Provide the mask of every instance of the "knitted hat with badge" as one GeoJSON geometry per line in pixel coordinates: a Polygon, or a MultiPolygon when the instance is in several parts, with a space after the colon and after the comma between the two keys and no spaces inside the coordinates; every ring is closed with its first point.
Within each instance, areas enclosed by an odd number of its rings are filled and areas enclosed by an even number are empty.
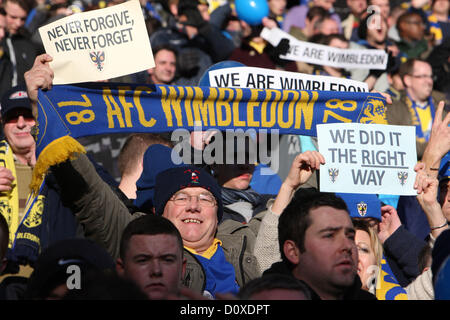
{"type": "Polygon", "coordinates": [[[187,188],[199,187],[208,190],[216,199],[218,207],[217,213],[219,222],[221,221],[223,213],[223,207],[221,195],[221,189],[217,182],[208,172],[201,168],[193,166],[183,166],[166,170],[158,174],[156,178],[154,200],[155,214],[162,215],[166,204],[173,195],[180,190],[187,188]]]}
{"type": "Polygon", "coordinates": [[[346,202],[351,218],[375,218],[381,221],[381,203],[376,194],[367,194],[345,193],[336,193],[336,195],[342,198],[346,202]]]}
{"type": "Polygon", "coordinates": [[[5,118],[7,113],[17,108],[21,108],[29,110],[31,112],[32,110],[31,103],[27,93],[27,90],[25,86],[16,86],[7,91],[3,96],[1,100],[1,114],[2,118],[5,118]]]}

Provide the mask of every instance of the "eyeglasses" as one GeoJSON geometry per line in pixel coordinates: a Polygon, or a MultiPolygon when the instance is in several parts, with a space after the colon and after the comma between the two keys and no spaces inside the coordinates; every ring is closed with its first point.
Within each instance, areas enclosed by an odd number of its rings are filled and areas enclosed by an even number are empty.
{"type": "Polygon", "coordinates": [[[413,24],[421,26],[425,26],[425,23],[422,21],[406,20],[405,22],[409,24],[413,24]]]}
{"type": "Polygon", "coordinates": [[[429,78],[433,78],[433,75],[409,75],[412,77],[420,79],[429,78]]]}
{"type": "Polygon", "coordinates": [[[189,195],[185,193],[177,193],[168,201],[173,201],[175,205],[180,206],[184,206],[191,202],[192,198],[196,198],[196,199],[200,204],[202,206],[207,207],[211,207],[215,206],[216,202],[214,197],[212,195],[208,194],[193,195],[189,195]]]}

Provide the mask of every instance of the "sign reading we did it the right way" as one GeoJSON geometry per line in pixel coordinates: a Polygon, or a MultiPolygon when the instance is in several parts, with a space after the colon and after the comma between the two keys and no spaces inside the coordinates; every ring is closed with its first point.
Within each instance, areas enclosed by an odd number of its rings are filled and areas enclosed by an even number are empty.
{"type": "Polygon", "coordinates": [[[345,123],[337,123],[333,124],[323,124],[317,125],[317,132],[319,151],[325,158],[326,164],[320,167],[320,191],[329,192],[386,194],[401,195],[413,195],[417,194],[413,187],[416,174],[413,168],[417,162],[415,138],[415,128],[411,126],[400,126],[373,124],[345,123]]]}

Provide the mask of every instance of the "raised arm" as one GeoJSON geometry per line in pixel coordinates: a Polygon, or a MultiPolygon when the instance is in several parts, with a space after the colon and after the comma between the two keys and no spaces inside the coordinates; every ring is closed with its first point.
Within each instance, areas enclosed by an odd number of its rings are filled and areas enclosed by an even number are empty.
{"type": "Polygon", "coordinates": [[[443,231],[449,228],[448,225],[447,220],[444,215],[441,207],[437,200],[439,182],[437,178],[431,176],[425,169],[425,163],[419,163],[414,167],[417,174],[414,188],[418,191],[417,199],[419,203],[426,215],[431,231],[432,239],[436,239],[443,231]]]}
{"type": "Polygon", "coordinates": [[[424,169],[429,176],[435,178],[437,177],[441,159],[450,149],[450,113],[447,113],[443,120],[443,117],[445,102],[441,101],[438,105],[432,127],[430,138],[424,152],[422,157],[422,161],[425,165],[424,169]]]}
{"type": "Polygon", "coordinates": [[[292,164],[288,175],[282,185],[272,206],[272,213],[281,214],[284,209],[289,203],[297,188],[301,185],[307,182],[314,172],[320,168],[320,165],[325,163],[324,157],[318,151],[307,151],[298,155],[297,155],[292,164]]]}
{"type": "Polygon", "coordinates": [[[298,155],[294,160],[288,175],[282,185],[275,200],[266,212],[262,220],[257,234],[254,251],[254,255],[257,257],[261,273],[268,269],[274,263],[280,260],[281,257],[279,249],[278,238],[278,220],[284,209],[289,203],[298,187],[306,182],[311,177],[315,170],[319,170],[320,164],[326,163],[323,157],[318,151],[307,151],[298,155]]]}
{"type": "MultiPolygon", "coordinates": [[[[85,236],[95,241],[105,248],[114,258],[118,258],[121,233],[129,221],[139,216],[139,214],[131,215],[124,204],[113,191],[109,185],[103,181],[85,154],[74,154],[71,160],[67,160],[51,167],[59,186],[63,203],[71,208],[80,224],[84,227],[85,236]]],[[[52,89],[53,72],[48,63],[53,60],[49,55],[45,54],[37,57],[31,70],[25,74],[28,94],[33,104],[33,112],[37,114],[38,89],[47,90],[52,89]]]]}

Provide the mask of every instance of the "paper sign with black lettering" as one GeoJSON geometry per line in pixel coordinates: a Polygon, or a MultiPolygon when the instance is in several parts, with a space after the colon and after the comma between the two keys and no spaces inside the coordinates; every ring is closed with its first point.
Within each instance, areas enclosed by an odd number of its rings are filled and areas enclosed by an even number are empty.
{"type": "Polygon", "coordinates": [[[71,15],[39,28],[40,35],[47,53],[52,56],[53,60],[50,64],[54,72],[53,84],[65,84],[105,80],[149,69],[155,65],[147,31],[139,0],[131,0],[121,4],[101,9],[71,15]]]}
{"type": "Polygon", "coordinates": [[[326,76],[304,74],[300,73],[253,67],[234,67],[209,71],[209,78],[211,86],[216,87],[248,88],[261,89],[303,90],[328,91],[363,92],[369,92],[367,83],[349,79],[326,76]]]}
{"type": "Polygon", "coordinates": [[[269,29],[265,27],[261,33],[262,37],[274,46],[277,46],[281,39],[285,38],[289,39],[289,49],[286,55],[280,57],[281,58],[294,61],[300,61],[313,64],[331,66],[331,67],[353,69],[377,69],[382,70],[386,69],[388,59],[388,55],[384,50],[372,49],[345,49],[337,48],[325,45],[302,41],[297,39],[291,35],[277,28],[269,29]]]}
{"type": "Polygon", "coordinates": [[[414,167],[417,162],[416,155],[416,147],[415,128],[411,126],[400,126],[373,124],[341,123],[339,124],[317,124],[317,132],[319,151],[325,158],[326,164],[321,166],[320,173],[320,191],[327,192],[387,194],[398,195],[417,195],[413,188],[415,177],[414,167]]]}

